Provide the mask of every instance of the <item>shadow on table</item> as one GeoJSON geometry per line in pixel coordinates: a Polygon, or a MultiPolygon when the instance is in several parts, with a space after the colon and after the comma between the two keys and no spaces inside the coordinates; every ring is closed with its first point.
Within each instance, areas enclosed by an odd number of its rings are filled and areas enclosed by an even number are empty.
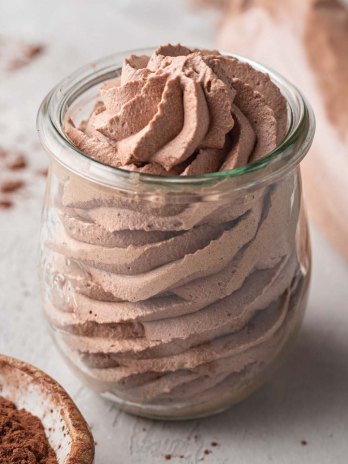
{"type": "MultiPolygon", "coordinates": [[[[221,432],[225,430],[231,434],[235,428],[258,429],[274,428],[275,424],[281,424],[282,433],[287,434],[287,429],[304,428],[314,425],[320,421],[332,421],[336,414],[348,401],[348,343],[341,344],[327,333],[324,328],[312,328],[304,327],[301,332],[292,350],[285,361],[285,365],[276,372],[273,380],[266,385],[258,392],[243,402],[218,415],[198,421],[203,429],[215,430],[221,432]]],[[[170,427],[172,430],[188,428],[182,423],[172,423],[170,427]]]]}
{"type": "Polygon", "coordinates": [[[250,398],[214,419],[217,423],[221,421],[233,427],[233,423],[237,424],[243,422],[244,427],[251,423],[255,427],[257,423],[264,424],[267,415],[266,421],[279,421],[286,430],[287,425],[293,427],[297,425],[301,427],[314,424],[319,421],[332,420],[333,413],[338,410],[344,404],[343,397],[348,404],[348,343],[341,344],[322,328],[315,329],[306,327],[302,330],[292,351],[289,355],[284,366],[277,371],[273,380],[262,388],[259,392],[250,398]]]}
{"type": "MultiPolygon", "coordinates": [[[[131,448],[133,455],[147,455],[161,459],[164,455],[172,456],[174,462],[189,464],[201,462],[207,453],[215,453],[209,462],[230,463],[230,458],[226,456],[226,449],[232,449],[241,460],[236,462],[276,462],[268,456],[275,443],[284,443],[284,453],[292,452],[300,460],[290,462],[303,462],[299,448],[308,443],[313,445],[312,438],[316,437],[315,445],[324,451],[328,447],[333,452],[337,430],[344,427],[344,422],[348,423],[348,338],[340,344],[335,336],[321,327],[308,327],[305,324],[283,367],[276,372],[274,378],[259,391],[243,402],[220,414],[204,419],[182,422],[148,421],[138,418],[133,429],[131,448]],[[251,461],[255,449],[259,452],[258,461],[251,461]],[[323,439],[318,443],[318,432],[323,439]]],[[[303,452],[313,452],[313,446],[308,446],[303,452]]],[[[326,457],[326,462],[333,462],[326,457]]]]}

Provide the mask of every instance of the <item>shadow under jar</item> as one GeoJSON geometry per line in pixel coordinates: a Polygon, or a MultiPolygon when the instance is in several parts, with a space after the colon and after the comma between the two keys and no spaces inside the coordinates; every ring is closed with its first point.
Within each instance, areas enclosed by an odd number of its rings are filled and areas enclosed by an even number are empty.
{"type": "Polygon", "coordinates": [[[41,271],[44,310],[56,343],[67,361],[88,386],[116,402],[126,411],[148,417],[171,419],[198,417],[218,412],[248,396],[268,379],[300,327],[306,303],[310,274],[310,246],[303,204],[299,163],[310,147],[314,132],[314,118],[311,110],[298,90],[277,74],[245,58],[238,58],[269,74],[286,98],[288,107],[288,133],[279,147],[255,163],[229,171],[190,177],[161,177],[130,172],[107,166],[89,158],[72,145],[64,133],[62,126],[67,115],[83,119],[96,101],[99,84],[119,76],[124,53],[112,56],[80,70],[60,83],[45,99],[39,112],[38,125],[41,140],[51,159],[42,223],[41,250],[41,271]]]}

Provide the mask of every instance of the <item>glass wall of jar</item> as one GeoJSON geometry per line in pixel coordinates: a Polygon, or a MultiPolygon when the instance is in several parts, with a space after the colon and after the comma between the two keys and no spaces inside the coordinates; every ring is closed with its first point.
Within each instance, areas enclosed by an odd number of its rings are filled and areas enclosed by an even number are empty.
{"type": "MultiPolygon", "coordinates": [[[[116,402],[127,411],[146,416],[171,419],[197,417],[217,412],[243,399],[264,383],[278,364],[300,326],[304,314],[310,275],[310,247],[303,203],[299,163],[309,149],[314,133],[314,116],[299,91],[274,72],[267,70],[288,101],[289,128],[285,141],[271,153],[255,163],[229,171],[190,177],[162,177],[129,172],[107,166],[89,158],[72,145],[63,132],[62,125],[67,115],[82,118],[95,102],[98,84],[119,75],[121,62],[126,53],[104,59],[90,67],[86,67],[66,79],[49,94],[39,112],[38,123],[41,139],[51,159],[42,223],[41,252],[41,269],[44,311],[56,343],[66,360],[87,385],[116,402]]],[[[255,68],[265,71],[262,66],[250,61],[255,68]]]]}

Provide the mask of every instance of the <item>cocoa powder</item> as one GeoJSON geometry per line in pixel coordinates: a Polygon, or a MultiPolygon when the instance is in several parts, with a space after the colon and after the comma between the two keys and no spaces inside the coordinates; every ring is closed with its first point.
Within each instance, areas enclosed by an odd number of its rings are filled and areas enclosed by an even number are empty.
{"type": "Polygon", "coordinates": [[[58,464],[55,454],[49,443],[44,431],[43,425],[39,419],[23,409],[17,409],[13,403],[6,399],[0,396],[0,462],[3,464],[58,464]]]}
{"type": "Polygon", "coordinates": [[[8,180],[1,184],[0,189],[2,193],[11,193],[15,192],[20,189],[24,186],[24,182],[21,180],[8,180]]]}
{"type": "Polygon", "coordinates": [[[0,210],[9,209],[15,206],[15,200],[19,191],[23,190],[26,184],[25,177],[28,164],[27,158],[24,153],[15,149],[6,149],[0,146],[0,210]]]}
{"type": "Polygon", "coordinates": [[[1,200],[0,198],[0,209],[8,209],[12,207],[13,207],[13,205],[12,201],[8,200],[1,200]]]}
{"type": "Polygon", "coordinates": [[[24,67],[30,64],[45,52],[45,46],[41,44],[31,44],[15,38],[13,37],[8,37],[0,36],[0,71],[4,70],[7,71],[15,71],[24,67]]]}
{"type": "Polygon", "coordinates": [[[27,162],[25,156],[22,154],[18,153],[14,155],[12,159],[10,159],[7,165],[8,169],[15,171],[19,170],[24,169],[27,167],[27,162]]]}

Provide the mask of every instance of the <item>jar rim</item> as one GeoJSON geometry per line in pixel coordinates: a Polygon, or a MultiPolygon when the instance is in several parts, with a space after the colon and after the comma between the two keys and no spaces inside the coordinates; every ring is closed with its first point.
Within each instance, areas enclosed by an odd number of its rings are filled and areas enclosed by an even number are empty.
{"type": "Polygon", "coordinates": [[[268,74],[287,100],[290,121],[288,131],[281,143],[270,152],[258,160],[238,168],[205,174],[188,176],[162,176],[131,171],[110,166],[92,158],[76,147],[68,138],[63,129],[63,122],[69,105],[85,92],[94,86],[119,75],[124,58],[132,54],[151,54],[156,47],[125,51],[105,57],[80,68],[60,81],[47,95],[40,106],[37,117],[37,129],[41,143],[47,152],[57,161],[67,169],[84,178],[107,186],[128,191],[139,191],[139,186],[143,189],[163,187],[176,190],[183,188],[187,191],[201,187],[219,186],[217,190],[221,191],[220,185],[226,187],[226,182],[220,182],[228,179],[228,190],[235,189],[240,190],[262,185],[274,181],[294,168],[306,155],[312,143],[315,131],[315,118],[312,108],[299,89],[274,70],[246,57],[220,50],[221,55],[235,58],[250,65],[257,70],[268,74]]]}

